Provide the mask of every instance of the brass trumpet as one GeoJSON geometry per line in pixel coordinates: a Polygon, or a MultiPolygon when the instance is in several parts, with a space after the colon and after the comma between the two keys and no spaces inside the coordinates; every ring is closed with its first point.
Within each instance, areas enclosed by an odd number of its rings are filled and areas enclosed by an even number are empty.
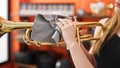
{"type": "MultiPolygon", "coordinates": [[[[24,42],[29,45],[32,44],[34,44],[38,46],[43,45],[53,45],[53,43],[43,42],[39,42],[31,39],[30,37],[31,29],[33,25],[33,22],[15,22],[6,20],[1,17],[0,18],[0,37],[6,33],[10,32],[14,30],[23,29],[27,30],[26,31],[25,35],[23,37],[24,42]]],[[[85,35],[81,36],[80,35],[79,31],[81,30],[78,28],[88,26],[89,27],[93,27],[100,26],[102,29],[104,33],[105,28],[101,23],[95,22],[77,22],[76,20],[77,32],[77,36],[76,34],[77,38],[76,38],[78,42],[83,41],[94,40],[98,40],[100,37],[95,38],[90,34],[85,35]]],[[[58,43],[60,44],[64,44],[64,41],[62,40],[58,43]]]]}

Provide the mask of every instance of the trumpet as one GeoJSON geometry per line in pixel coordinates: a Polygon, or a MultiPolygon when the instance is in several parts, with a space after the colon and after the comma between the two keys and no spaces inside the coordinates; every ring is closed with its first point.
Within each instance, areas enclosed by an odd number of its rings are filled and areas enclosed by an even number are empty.
{"type": "MultiPolygon", "coordinates": [[[[0,17],[0,37],[6,33],[11,32],[15,30],[22,29],[26,30],[26,32],[24,36],[23,37],[24,42],[29,45],[34,44],[38,46],[45,45],[53,45],[53,43],[43,42],[39,42],[31,39],[30,36],[31,30],[33,26],[34,23],[32,22],[16,22],[3,19],[5,18],[0,17]]],[[[95,22],[78,22],[76,21],[77,30],[75,31],[77,31],[76,34],[77,34],[76,37],[77,40],[80,45],[81,40],[82,41],[97,40],[99,40],[100,37],[98,37],[94,38],[93,35],[89,34],[81,36],[79,32],[80,31],[80,27],[93,27],[100,26],[102,30],[102,31],[101,35],[105,30],[104,24],[103,26],[101,23],[95,22]]],[[[58,43],[60,44],[64,44],[64,40],[62,40],[58,43]]]]}

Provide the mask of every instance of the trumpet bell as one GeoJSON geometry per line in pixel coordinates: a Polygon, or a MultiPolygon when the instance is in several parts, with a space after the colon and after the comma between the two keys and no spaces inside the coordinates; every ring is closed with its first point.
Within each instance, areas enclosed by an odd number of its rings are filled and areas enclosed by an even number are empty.
{"type": "Polygon", "coordinates": [[[23,29],[27,29],[32,27],[33,23],[28,22],[30,23],[26,22],[16,22],[5,20],[4,18],[0,17],[0,37],[4,35],[6,33],[10,32],[14,30],[23,29]]]}

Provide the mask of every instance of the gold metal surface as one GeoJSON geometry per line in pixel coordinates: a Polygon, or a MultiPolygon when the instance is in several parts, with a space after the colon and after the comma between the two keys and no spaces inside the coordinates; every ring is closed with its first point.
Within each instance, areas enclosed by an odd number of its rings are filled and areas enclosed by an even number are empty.
{"type": "MultiPolygon", "coordinates": [[[[6,33],[10,32],[14,30],[23,29],[27,30],[26,31],[25,35],[23,37],[24,42],[29,45],[34,44],[38,46],[43,45],[53,45],[55,44],[44,42],[39,42],[31,39],[30,37],[31,29],[33,25],[33,22],[15,22],[6,20],[1,17],[0,18],[0,36],[1,36],[6,33]]],[[[98,40],[100,37],[95,38],[90,34],[85,35],[81,36],[80,35],[80,31],[79,33],[80,29],[78,28],[83,27],[87,27],[85,26],[89,27],[93,27],[100,26],[102,29],[104,33],[105,27],[103,25],[97,22],[77,22],[76,20],[77,32],[77,36],[76,34],[77,37],[76,38],[79,44],[80,44],[80,41],[85,41],[94,40],[98,40]]],[[[64,41],[62,40],[58,43],[60,44],[64,44],[64,41]]]]}

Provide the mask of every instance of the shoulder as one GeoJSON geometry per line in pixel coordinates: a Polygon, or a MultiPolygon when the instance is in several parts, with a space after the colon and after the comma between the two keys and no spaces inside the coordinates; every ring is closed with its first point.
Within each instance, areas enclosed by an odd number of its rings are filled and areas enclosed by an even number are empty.
{"type": "MultiPolygon", "coordinates": [[[[102,20],[101,18],[98,22],[99,24],[100,22],[103,26],[109,18],[104,18],[102,20]]],[[[99,29],[101,27],[95,27],[99,29]]]]}
{"type": "MultiPolygon", "coordinates": [[[[102,18],[104,19],[100,19],[98,22],[104,25],[109,18],[102,18]]],[[[97,25],[94,31],[94,35],[95,37],[97,33],[101,28],[98,26],[97,25]]]]}
{"type": "Polygon", "coordinates": [[[100,19],[98,22],[104,25],[105,23],[109,18],[102,18],[104,19],[100,19]]]}
{"type": "MultiPolygon", "coordinates": [[[[97,36],[98,32],[101,28],[98,26],[96,26],[94,32],[94,37],[96,37],[97,36]]],[[[100,23],[104,25],[109,18],[104,18],[102,19],[101,19],[97,22],[100,23]]],[[[95,47],[92,46],[89,51],[89,53],[93,53],[93,48],[95,47]]]]}

